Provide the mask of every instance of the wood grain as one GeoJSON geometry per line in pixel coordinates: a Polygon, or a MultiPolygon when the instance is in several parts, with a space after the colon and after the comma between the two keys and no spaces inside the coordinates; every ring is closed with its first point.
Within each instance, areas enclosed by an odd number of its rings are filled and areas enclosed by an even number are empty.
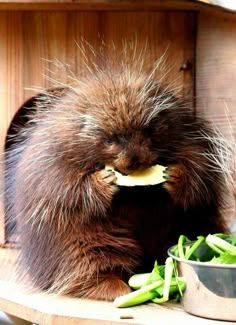
{"type": "MultiPolygon", "coordinates": [[[[196,88],[197,96],[196,101],[198,110],[202,112],[205,116],[213,122],[226,138],[229,144],[235,146],[236,140],[236,44],[235,40],[236,30],[236,22],[229,19],[221,19],[217,17],[201,14],[199,17],[197,46],[196,57],[196,88]]],[[[232,170],[235,176],[235,184],[232,184],[232,190],[228,198],[230,202],[229,207],[226,212],[226,216],[232,224],[235,232],[236,226],[236,152],[235,155],[235,163],[232,159],[232,170]]]]}
{"type": "Polygon", "coordinates": [[[215,17],[211,17],[201,14],[199,18],[199,25],[196,57],[197,63],[196,67],[197,71],[196,76],[197,104],[197,108],[202,111],[204,115],[211,119],[228,138],[236,142],[236,55],[236,45],[235,41],[236,29],[236,22],[229,20],[221,20],[215,17]]]}
{"type": "Polygon", "coordinates": [[[208,13],[212,15],[227,15],[234,19],[234,12],[225,8],[207,3],[202,0],[158,0],[24,0],[26,1],[18,0],[0,0],[0,10],[70,10],[104,10],[115,11],[119,10],[126,11],[161,10],[192,10],[196,12],[199,11],[208,13]]]}

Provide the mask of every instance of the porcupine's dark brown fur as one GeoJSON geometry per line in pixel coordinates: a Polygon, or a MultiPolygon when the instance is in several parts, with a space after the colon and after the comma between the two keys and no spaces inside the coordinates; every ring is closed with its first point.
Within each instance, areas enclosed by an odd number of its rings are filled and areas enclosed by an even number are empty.
{"type": "Polygon", "coordinates": [[[110,300],[131,290],[125,282],[131,273],[141,271],[151,271],[155,259],[163,263],[168,247],[175,243],[181,233],[193,238],[197,235],[225,231],[225,225],[220,212],[223,202],[222,195],[225,189],[225,175],[222,157],[225,149],[207,122],[192,113],[190,109],[156,81],[151,75],[126,69],[100,70],[65,90],[58,96],[49,92],[38,99],[33,113],[22,132],[11,146],[6,156],[6,192],[7,212],[10,219],[16,215],[21,245],[21,268],[27,270],[33,284],[37,287],[55,293],[106,300],[110,300]],[[115,169],[124,174],[150,167],[158,163],[168,167],[165,183],[153,186],[139,187],[117,187],[114,183],[114,174],[103,169],[104,165],[113,165],[115,169]]]}

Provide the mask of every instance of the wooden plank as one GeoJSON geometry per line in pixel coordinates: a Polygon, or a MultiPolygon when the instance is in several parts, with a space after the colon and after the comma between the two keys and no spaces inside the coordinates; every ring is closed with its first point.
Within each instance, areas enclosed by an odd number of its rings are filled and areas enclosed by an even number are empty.
{"type": "Polygon", "coordinates": [[[125,11],[140,10],[185,10],[204,11],[210,14],[221,14],[225,12],[233,18],[233,12],[228,8],[223,8],[214,4],[207,3],[200,0],[157,0],[116,0],[112,1],[108,0],[33,0],[35,1],[27,0],[23,1],[19,0],[0,0],[0,10],[70,10],[121,10],[125,11]]]}
{"type": "MultiPolygon", "coordinates": [[[[1,55],[0,60],[0,92],[1,96],[0,111],[0,158],[2,154],[4,146],[4,140],[8,127],[10,121],[17,107],[19,107],[23,100],[22,91],[18,90],[23,88],[22,79],[23,74],[22,58],[22,43],[21,14],[15,13],[11,13],[11,20],[7,19],[9,18],[8,14],[4,12],[0,12],[0,41],[1,47],[0,51],[1,55]],[[10,38],[5,36],[10,35],[10,38]]],[[[2,196],[0,196],[0,243],[5,242],[4,210],[2,196]]],[[[0,164],[0,193],[3,193],[3,176],[4,168],[3,164],[0,164]]]]}
{"type": "MultiPolygon", "coordinates": [[[[13,317],[15,324],[23,325],[25,320],[26,321],[41,325],[75,325],[79,324],[84,325],[97,325],[101,324],[108,325],[130,324],[143,325],[159,324],[164,325],[174,324],[177,318],[181,324],[187,323],[193,325],[223,325],[225,322],[209,320],[192,316],[183,311],[181,304],[172,301],[162,305],[157,305],[151,303],[129,308],[117,308],[113,306],[112,302],[105,302],[66,297],[58,297],[34,291],[30,291],[28,287],[23,288],[13,282],[12,278],[14,270],[14,264],[18,254],[18,250],[11,248],[0,248],[0,310],[13,317]]],[[[226,324],[233,324],[230,321],[226,324]]]]}
{"type": "Polygon", "coordinates": [[[7,101],[8,97],[6,96],[7,90],[7,84],[6,80],[7,72],[7,45],[5,39],[6,34],[7,36],[7,27],[5,23],[5,14],[0,13],[0,42],[1,46],[0,69],[0,93],[1,99],[0,120],[0,243],[3,243],[5,240],[5,228],[4,219],[3,196],[3,177],[4,167],[1,161],[3,157],[4,139],[7,129],[8,120],[7,115],[7,101]]]}
{"type": "Polygon", "coordinates": [[[235,141],[236,137],[236,56],[236,45],[235,40],[236,26],[236,22],[228,19],[222,19],[201,14],[199,17],[199,23],[197,45],[196,59],[197,65],[196,85],[197,93],[197,108],[202,111],[204,115],[212,119],[228,139],[235,141]]]}
{"type": "Polygon", "coordinates": [[[56,0],[47,1],[43,0],[30,1],[32,0],[20,1],[16,0],[8,1],[0,0],[0,8],[3,10],[68,10],[131,10],[151,10],[155,9],[158,10],[162,9],[187,10],[193,10],[193,5],[191,2],[183,0],[184,1],[176,0],[168,0],[164,2],[160,0],[132,0],[120,1],[98,0],[79,0],[81,1],[67,0],[62,1],[56,0]]]}
{"type": "MultiPolygon", "coordinates": [[[[6,313],[31,322],[42,325],[74,325],[78,324],[85,325],[96,325],[101,324],[108,325],[129,324],[144,325],[157,324],[167,325],[176,323],[176,318],[181,324],[202,325],[222,325],[226,323],[220,321],[208,320],[203,318],[195,317],[184,312],[179,304],[173,303],[169,303],[162,305],[151,304],[138,306],[130,308],[120,309],[114,307],[112,303],[106,302],[64,297],[55,297],[44,294],[36,293],[29,294],[26,290],[20,289],[18,286],[0,281],[0,309],[6,313]]],[[[227,322],[227,324],[235,324],[232,322],[227,322]]]]}
{"type": "MultiPolygon", "coordinates": [[[[199,110],[216,125],[223,134],[234,146],[236,142],[236,54],[236,44],[235,40],[236,30],[236,22],[229,19],[223,19],[219,17],[209,16],[203,13],[199,15],[199,21],[197,45],[196,58],[196,75],[197,109],[199,110]]],[[[226,218],[228,218],[230,223],[235,224],[234,231],[236,230],[236,165],[232,160],[232,168],[235,172],[235,183],[232,187],[229,209],[226,212],[226,218]]]]}

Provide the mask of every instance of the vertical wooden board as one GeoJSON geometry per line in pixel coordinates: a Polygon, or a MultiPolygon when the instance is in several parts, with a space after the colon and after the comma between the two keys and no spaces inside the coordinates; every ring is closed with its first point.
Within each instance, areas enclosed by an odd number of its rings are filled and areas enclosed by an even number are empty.
{"type": "Polygon", "coordinates": [[[4,241],[5,236],[4,221],[4,217],[3,203],[1,194],[3,190],[3,184],[2,180],[3,170],[3,166],[1,162],[2,155],[4,144],[4,139],[6,131],[7,117],[7,109],[6,111],[7,103],[7,98],[6,94],[7,92],[6,86],[7,87],[6,79],[7,75],[7,64],[6,66],[7,51],[5,41],[6,30],[7,30],[5,22],[6,22],[6,13],[0,13],[0,44],[2,44],[1,48],[0,63],[0,95],[1,99],[0,104],[0,244],[4,241]]]}
{"type": "Polygon", "coordinates": [[[7,105],[8,109],[8,124],[16,110],[16,107],[20,106],[23,100],[24,74],[23,59],[24,51],[23,44],[22,15],[16,12],[8,13],[6,19],[7,28],[7,32],[6,36],[7,40],[6,44],[7,46],[7,60],[6,64],[7,68],[7,93],[8,101],[7,105]]]}
{"type": "MultiPolygon", "coordinates": [[[[60,79],[63,83],[67,80],[63,73],[63,69],[56,69],[54,64],[45,60],[57,60],[66,64],[70,64],[75,67],[74,71],[79,75],[83,69],[83,64],[85,60],[79,47],[86,47],[85,41],[89,43],[94,47],[95,51],[100,51],[101,44],[105,41],[105,54],[113,58],[114,53],[121,52],[124,47],[125,42],[128,50],[132,46],[131,43],[137,43],[137,57],[142,49],[144,51],[145,61],[150,65],[166,52],[167,69],[171,68],[170,72],[165,79],[168,82],[173,83],[173,87],[185,88],[181,93],[188,94],[191,98],[193,86],[192,82],[193,78],[192,71],[188,71],[184,72],[179,70],[182,63],[187,59],[194,61],[194,44],[195,32],[194,13],[158,12],[25,12],[23,16],[24,44],[25,51],[24,60],[24,80],[27,87],[41,85],[48,87],[51,83],[46,81],[42,73],[46,73],[49,78],[60,79]],[[27,26],[31,26],[30,30],[27,26]]],[[[88,51],[88,56],[96,61],[91,52],[88,51]]]]}
{"type": "MultiPolygon", "coordinates": [[[[197,46],[196,57],[196,81],[197,109],[213,122],[226,138],[229,143],[235,146],[236,140],[236,36],[236,21],[224,18],[206,15],[202,13],[199,17],[197,46]]],[[[235,183],[233,186],[230,206],[226,213],[226,217],[230,220],[235,223],[232,227],[236,232],[236,199],[236,166],[234,161],[232,161],[232,167],[235,171],[235,183]]]]}
{"type": "MultiPolygon", "coordinates": [[[[151,64],[166,52],[167,67],[172,69],[165,79],[175,86],[188,87],[188,93],[192,92],[193,86],[192,81],[193,77],[191,71],[180,71],[181,64],[188,59],[194,61],[195,28],[194,13],[176,12],[75,12],[67,11],[51,12],[26,12],[8,13],[7,22],[14,22],[14,36],[8,36],[21,45],[22,50],[15,55],[8,55],[8,60],[10,64],[15,61],[19,62],[22,72],[12,79],[12,73],[8,71],[9,82],[9,88],[21,91],[17,85],[20,77],[23,81],[22,89],[37,86],[47,87],[52,84],[47,77],[64,82],[68,82],[63,70],[57,69],[53,61],[58,61],[75,67],[75,71],[78,75],[83,67],[84,58],[78,47],[83,47],[83,40],[88,41],[98,52],[104,40],[106,47],[105,55],[114,56],[113,43],[117,52],[121,52],[124,42],[128,44],[137,41],[137,56],[140,49],[146,48],[144,55],[146,63],[151,64]]],[[[34,93],[24,90],[24,100],[34,93]]]]}
{"type": "MultiPolygon", "coordinates": [[[[73,45],[70,44],[71,40],[70,35],[74,35],[73,28],[74,30],[74,16],[73,12],[69,13],[61,12],[23,12],[23,22],[24,46],[25,51],[24,56],[24,83],[27,88],[50,87],[52,84],[49,79],[61,80],[61,82],[66,82],[65,78],[57,73],[56,69],[51,61],[56,60],[66,63],[66,60],[69,54],[73,53],[73,45]],[[29,22],[26,25],[24,22],[25,21],[29,22]],[[28,26],[32,26],[29,30],[28,26]]],[[[24,95],[27,98],[37,93],[26,88],[24,95]]]]}
{"type": "MultiPolygon", "coordinates": [[[[184,72],[180,70],[181,64],[187,60],[194,61],[195,36],[195,14],[190,12],[186,13],[180,12],[162,11],[164,12],[114,12],[104,13],[104,25],[104,40],[108,43],[112,40],[116,40],[116,47],[119,52],[122,48],[124,40],[129,44],[137,40],[137,53],[145,52],[143,55],[145,60],[144,64],[149,65],[154,62],[166,52],[166,66],[160,77],[157,71],[156,78],[161,77],[169,70],[171,71],[164,77],[164,81],[171,84],[173,88],[178,87],[182,88],[179,94],[192,97],[193,87],[193,70],[184,72]]],[[[110,54],[108,50],[108,55],[110,54]]]]}
{"type": "MultiPolygon", "coordinates": [[[[0,157],[1,159],[4,146],[4,139],[8,126],[10,120],[16,109],[22,102],[23,98],[22,93],[22,89],[23,85],[22,80],[23,75],[22,64],[22,39],[18,35],[22,35],[21,30],[21,15],[17,13],[8,14],[2,12],[0,15],[0,42],[1,46],[0,55],[0,93],[1,97],[0,106],[0,157]]],[[[0,242],[3,242],[4,238],[4,219],[3,217],[4,213],[2,196],[0,196],[0,242]]],[[[4,166],[0,162],[0,194],[3,190],[3,178],[2,178],[4,166]]]]}
{"type": "MultiPolygon", "coordinates": [[[[86,12],[61,11],[57,12],[23,12],[23,27],[25,55],[24,56],[24,83],[27,88],[48,87],[60,86],[71,81],[69,75],[75,73],[76,76],[81,73],[85,59],[80,48],[86,45],[85,43],[88,42],[96,49],[100,46],[101,40],[99,30],[99,13],[95,12],[86,12]],[[24,24],[25,20],[29,23],[24,24]],[[29,30],[28,25],[32,26],[29,30]]],[[[26,88],[24,95],[25,99],[36,93],[26,88]]]]}
{"type": "MultiPolygon", "coordinates": [[[[96,12],[61,12],[23,12],[24,21],[28,21],[31,26],[29,30],[28,25],[24,24],[24,46],[25,50],[24,61],[24,80],[26,87],[46,87],[59,86],[72,81],[69,77],[70,73],[70,68],[76,76],[82,74],[83,66],[86,60],[82,53],[83,52],[81,48],[86,47],[86,41],[96,49],[101,45],[102,39],[99,28],[100,26],[100,14],[96,12]]],[[[25,99],[34,94],[34,91],[25,90],[25,99]]]]}
{"type": "Polygon", "coordinates": [[[199,17],[199,25],[196,56],[197,62],[196,88],[197,92],[197,108],[202,111],[208,117],[215,121],[224,134],[235,139],[236,133],[235,125],[236,119],[236,56],[236,21],[229,20],[202,14],[199,17]]]}

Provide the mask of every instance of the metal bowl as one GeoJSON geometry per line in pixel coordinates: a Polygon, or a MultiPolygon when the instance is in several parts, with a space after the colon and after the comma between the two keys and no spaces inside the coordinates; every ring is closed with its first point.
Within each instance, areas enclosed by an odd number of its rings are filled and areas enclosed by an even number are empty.
{"type": "Polygon", "coordinates": [[[168,250],[168,255],[177,261],[178,273],[186,279],[186,289],[181,299],[184,310],[189,313],[202,317],[220,320],[232,321],[236,321],[236,264],[214,264],[206,262],[199,262],[188,260],[184,260],[172,254],[173,247],[168,250]]]}

